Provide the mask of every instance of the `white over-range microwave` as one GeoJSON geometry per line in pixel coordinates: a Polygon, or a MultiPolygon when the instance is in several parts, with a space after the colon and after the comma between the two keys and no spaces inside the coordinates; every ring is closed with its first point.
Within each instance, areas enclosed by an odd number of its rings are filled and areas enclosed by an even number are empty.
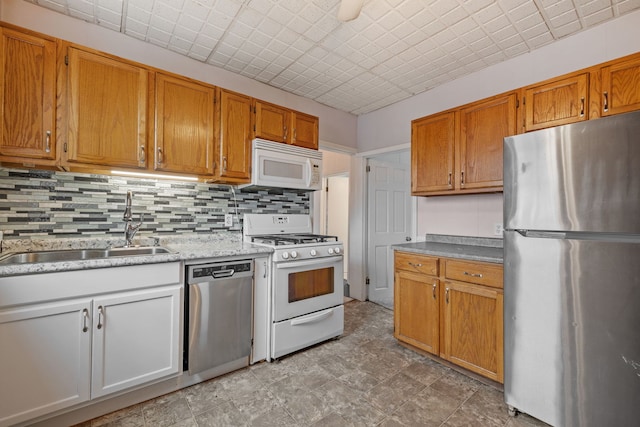
{"type": "Polygon", "coordinates": [[[252,142],[252,164],[251,183],[239,186],[239,188],[252,187],[278,188],[304,190],[309,191],[320,190],[322,185],[322,153],[315,150],[255,138],[252,142]]]}

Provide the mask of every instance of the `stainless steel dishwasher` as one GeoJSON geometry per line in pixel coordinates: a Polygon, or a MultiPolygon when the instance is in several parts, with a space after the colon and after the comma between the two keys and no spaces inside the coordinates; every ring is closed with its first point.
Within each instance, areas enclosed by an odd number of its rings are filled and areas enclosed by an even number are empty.
{"type": "Polygon", "coordinates": [[[241,260],[187,266],[186,279],[188,289],[186,301],[187,325],[185,340],[184,368],[191,375],[197,375],[204,379],[209,379],[248,365],[251,351],[252,331],[253,279],[253,260],[241,260]]]}

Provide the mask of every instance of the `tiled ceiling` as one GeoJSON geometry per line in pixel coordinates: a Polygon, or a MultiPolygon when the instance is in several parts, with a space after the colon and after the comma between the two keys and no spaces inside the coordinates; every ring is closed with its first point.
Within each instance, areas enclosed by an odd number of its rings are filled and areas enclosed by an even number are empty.
{"type": "Polygon", "coordinates": [[[640,0],[365,0],[361,14],[355,20],[344,23],[335,18],[341,0],[25,0],[36,4],[113,30],[338,109],[358,115],[378,109],[491,65],[533,50],[554,41],[640,8],[640,0]]]}

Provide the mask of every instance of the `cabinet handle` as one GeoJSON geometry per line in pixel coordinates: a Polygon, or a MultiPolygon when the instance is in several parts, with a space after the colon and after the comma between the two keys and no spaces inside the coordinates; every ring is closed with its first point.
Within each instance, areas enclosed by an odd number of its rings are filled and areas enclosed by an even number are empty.
{"type": "Polygon", "coordinates": [[[264,268],[264,273],[263,278],[267,279],[267,263],[266,260],[263,264],[264,268]]]}
{"type": "Polygon", "coordinates": [[[483,276],[482,274],[478,273],[470,273],[466,271],[463,272],[464,275],[478,278],[482,278],[483,276]]]}
{"type": "Polygon", "coordinates": [[[158,148],[157,150],[158,156],[157,162],[160,164],[164,163],[162,162],[164,161],[162,148],[158,148]]]}
{"type": "Polygon", "coordinates": [[[98,308],[98,320],[97,329],[102,329],[103,325],[104,327],[103,320],[103,308],[104,307],[100,306],[98,308]]]}
{"type": "Polygon", "coordinates": [[[462,171],[461,174],[461,186],[464,186],[464,171],[462,171]]]}
{"type": "Polygon", "coordinates": [[[604,100],[603,111],[606,112],[609,110],[608,101],[608,93],[606,90],[603,94],[604,100]]]}
{"type": "Polygon", "coordinates": [[[146,160],[146,153],[145,148],[144,146],[140,146],[140,163],[144,163],[146,160]]]}
{"type": "Polygon", "coordinates": [[[448,305],[449,302],[449,290],[451,290],[447,287],[446,289],[445,287],[445,300],[448,305]]]}
{"type": "Polygon", "coordinates": [[[585,111],[585,99],[583,96],[581,99],[581,104],[580,117],[584,117],[585,111]]]}
{"type": "Polygon", "coordinates": [[[82,312],[83,321],[83,325],[82,332],[85,332],[85,334],[88,330],[88,319],[89,313],[88,309],[84,308],[82,312]]]}
{"type": "Polygon", "coordinates": [[[288,133],[288,129],[287,126],[284,126],[284,140],[288,139],[287,138],[288,133]]]}
{"type": "Polygon", "coordinates": [[[45,151],[46,153],[50,153],[51,151],[51,131],[49,130],[46,131],[45,142],[45,151]]]}
{"type": "Polygon", "coordinates": [[[417,264],[410,262],[408,264],[413,267],[418,268],[423,266],[423,264],[419,263],[417,264]]]}
{"type": "Polygon", "coordinates": [[[225,157],[227,156],[223,157],[222,168],[223,172],[226,172],[227,168],[227,157],[225,157]]]}
{"type": "Polygon", "coordinates": [[[432,289],[433,289],[433,299],[436,299],[436,294],[437,282],[434,281],[432,289]]]}
{"type": "Polygon", "coordinates": [[[448,186],[451,187],[452,185],[452,174],[453,173],[449,172],[448,177],[448,186]]]}
{"type": "Polygon", "coordinates": [[[293,141],[297,141],[297,130],[298,129],[294,128],[293,135],[293,141]]]}

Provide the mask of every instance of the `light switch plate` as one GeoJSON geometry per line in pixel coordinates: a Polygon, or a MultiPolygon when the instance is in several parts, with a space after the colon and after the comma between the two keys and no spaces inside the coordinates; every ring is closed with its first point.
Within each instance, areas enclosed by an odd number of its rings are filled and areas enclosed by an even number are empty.
{"type": "Polygon", "coordinates": [[[231,214],[225,214],[224,225],[227,227],[232,227],[233,225],[233,215],[231,214]]]}

